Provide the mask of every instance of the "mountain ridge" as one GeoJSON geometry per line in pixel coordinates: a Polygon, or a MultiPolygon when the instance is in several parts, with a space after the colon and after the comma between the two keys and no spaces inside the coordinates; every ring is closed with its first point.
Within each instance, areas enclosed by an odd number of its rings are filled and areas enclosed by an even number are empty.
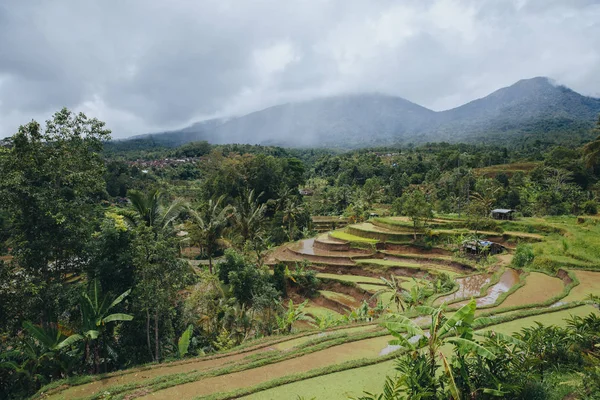
{"type": "Polygon", "coordinates": [[[553,84],[547,77],[537,77],[518,81],[507,87],[501,88],[483,97],[448,110],[435,111],[398,96],[378,93],[358,93],[317,98],[310,100],[276,105],[241,116],[203,121],[180,130],[141,136],[183,144],[191,141],[204,140],[217,144],[232,143],[267,144],[289,147],[359,147],[408,143],[441,142],[472,142],[497,140],[498,136],[507,137],[534,135],[541,137],[575,131],[584,136],[587,127],[592,127],[600,112],[600,99],[581,95],[565,86],[553,84]]]}

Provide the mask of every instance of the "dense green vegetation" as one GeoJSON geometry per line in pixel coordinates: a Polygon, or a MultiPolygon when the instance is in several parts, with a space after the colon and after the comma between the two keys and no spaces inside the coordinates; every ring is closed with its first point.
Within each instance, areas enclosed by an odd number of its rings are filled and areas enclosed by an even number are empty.
{"type": "MultiPolygon", "coordinates": [[[[304,329],[319,329],[331,335],[313,339],[287,353],[257,354],[239,365],[158,375],[147,381],[115,385],[112,394],[124,397],[139,389],[158,390],[293,359],[342,345],[392,334],[405,351],[398,361],[399,378],[387,380],[383,398],[531,398],[530,393],[548,398],[546,380],[575,371],[585,377],[577,388],[579,397],[593,396],[598,375],[598,319],[593,316],[571,320],[566,328],[534,327],[515,336],[477,337],[477,328],[548,311],[544,308],[568,296],[578,283],[568,270],[600,271],[600,221],[595,217],[600,190],[596,142],[581,148],[537,143],[500,147],[441,143],[416,147],[364,149],[348,152],[241,145],[211,145],[203,141],[172,148],[145,141],[107,143],[110,134],[102,122],[62,109],[44,128],[35,122],[22,126],[0,148],[0,398],[23,398],[44,390],[90,382],[130,368],[201,356],[211,360],[262,343],[275,343],[304,329]],[[485,307],[493,310],[475,319],[474,301],[451,315],[445,308],[431,308],[434,299],[460,290],[456,277],[489,274],[491,278],[474,297],[483,297],[509,265],[523,272],[519,281],[485,307]],[[527,288],[527,273],[534,270],[565,279],[564,288],[543,301],[502,307],[502,302],[520,288],[527,288]],[[515,253],[510,259],[496,258],[483,247],[471,258],[459,252],[461,245],[487,236],[500,237],[515,253]],[[316,236],[312,215],[356,224],[327,234],[320,245],[347,246],[344,252],[323,249],[304,239],[316,236]],[[347,323],[375,323],[386,317],[383,328],[336,336],[331,329],[347,323]],[[518,221],[496,221],[489,217],[492,208],[516,208],[518,221]],[[433,315],[432,324],[415,323],[418,314],[433,315]],[[421,336],[416,343],[408,342],[405,334],[421,336]]],[[[346,359],[348,369],[396,358],[388,354],[379,360],[346,359]]],[[[277,384],[318,376],[311,370],[277,384]]],[[[583,291],[569,303],[555,307],[574,307],[587,296],[583,291]]]]}

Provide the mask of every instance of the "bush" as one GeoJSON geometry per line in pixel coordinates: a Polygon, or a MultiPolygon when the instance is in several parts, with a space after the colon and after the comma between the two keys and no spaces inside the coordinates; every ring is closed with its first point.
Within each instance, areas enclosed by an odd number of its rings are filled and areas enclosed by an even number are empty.
{"type": "Polygon", "coordinates": [[[582,208],[584,214],[589,215],[596,215],[598,212],[598,206],[597,202],[593,200],[590,200],[583,203],[582,208]]]}
{"type": "Polygon", "coordinates": [[[226,284],[230,284],[229,277],[229,273],[233,271],[233,272],[237,272],[243,269],[246,263],[242,255],[231,249],[227,249],[225,252],[225,260],[218,265],[218,276],[221,281],[226,284]]]}
{"type": "Polygon", "coordinates": [[[272,277],[274,286],[281,294],[284,298],[287,294],[286,279],[285,273],[286,265],[282,263],[279,263],[274,266],[274,272],[272,277]]]}
{"type": "Polygon", "coordinates": [[[529,244],[519,244],[516,249],[515,254],[512,261],[512,266],[516,268],[523,268],[527,266],[533,262],[535,258],[534,252],[533,251],[533,247],[529,244]]]}
{"type": "Polygon", "coordinates": [[[295,271],[289,273],[290,278],[293,286],[297,286],[300,290],[301,294],[310,297],[314,296],[317,292],[320,282],[316,276],[316,272],[313,270],[307,269],[305,265],[296,265],[295,271]]]}

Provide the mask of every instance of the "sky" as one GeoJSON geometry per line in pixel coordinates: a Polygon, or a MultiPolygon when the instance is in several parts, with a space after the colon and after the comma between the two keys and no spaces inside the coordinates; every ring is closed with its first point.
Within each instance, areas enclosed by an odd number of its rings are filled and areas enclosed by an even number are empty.
{"type": "Polygon", "coordinates": [[[185,127],[193,122],[212,117],[240,115],[282,103],[345,93],[378,92],[400,96],[436,111],[455,107],[527,77],[546,76],[583,94],[600,98],[600,0],[180,0],[0,0],[0,138],[14,134],[20,125],[35,119],[42,122],[63,106],[105,121],[115,138],[185,127]]]}

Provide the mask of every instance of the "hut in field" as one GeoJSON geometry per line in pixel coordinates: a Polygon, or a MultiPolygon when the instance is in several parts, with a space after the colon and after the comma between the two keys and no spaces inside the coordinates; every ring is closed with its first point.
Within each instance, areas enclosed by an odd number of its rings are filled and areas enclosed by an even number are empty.
{"type": "Polygon", "coordinates": [[[515,210],[511,209],[493,209],[490,214],[493,219],[500,220],[513,220],[514,218],[514,214],[515,210]]]}
{"type": "Polygon", "coordinates": [[[471,240],[463,242],[461,249],[464,253],[474,255],[486,254],[493,255],[502,253],[506,248],[500,244],[491,241],[483,240],[471,240]]]}

